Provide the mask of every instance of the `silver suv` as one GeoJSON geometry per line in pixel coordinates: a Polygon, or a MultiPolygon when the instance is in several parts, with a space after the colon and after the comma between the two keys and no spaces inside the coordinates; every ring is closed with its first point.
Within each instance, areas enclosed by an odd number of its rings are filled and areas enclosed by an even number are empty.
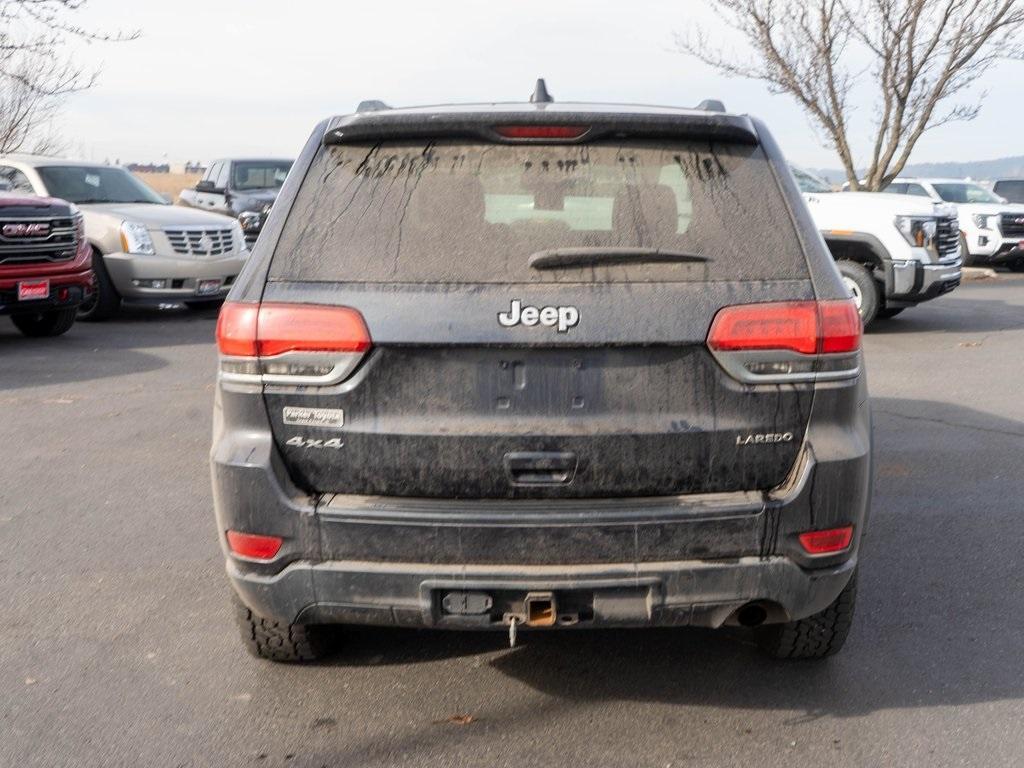
{"type": "Polygon", "coordinates": [[[190,306],[205,305],[223,300],[249,255],[239,223],[226,216],[173,206],[128,171],[115,166],[27,155],[0,156],[0,176],[13,190],[28,194],[56,197],[75,203],[83,212],[87,239],[92,247],[96,291],[79,312],[82,319],[101,319],[113,315],[120,307],[122,299],[134,301],[181,301],[190,306]]]}

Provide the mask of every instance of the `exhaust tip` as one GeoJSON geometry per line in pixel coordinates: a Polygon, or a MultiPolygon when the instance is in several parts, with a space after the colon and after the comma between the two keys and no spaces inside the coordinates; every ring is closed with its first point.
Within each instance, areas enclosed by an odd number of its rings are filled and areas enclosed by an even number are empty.
{"type": "Polygon", "coordinates": [[[740,608],[736,615],[736,619],[741,626],[749,628],[760,626],[766,621],[768,614],[764,606],[757,603],[750,603],[740,608]]]}

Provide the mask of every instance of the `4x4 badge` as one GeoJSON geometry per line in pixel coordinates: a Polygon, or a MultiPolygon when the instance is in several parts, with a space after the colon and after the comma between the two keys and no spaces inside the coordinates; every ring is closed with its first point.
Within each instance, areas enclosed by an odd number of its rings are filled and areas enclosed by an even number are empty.
{"type": "Polygon", "coordinates": [[[529,327],[539,324],[549,327],[557,327],[557,333],[566,333],[568,329],[578,325],[580,318],[579,310],[572,306],[548,306],[540,308],[533,306],[523,306],[522,301],[518,299],[513,299],[509,311],[498,313],[498,323],[504,327],[513,327],[520,324],[529,327]]]}

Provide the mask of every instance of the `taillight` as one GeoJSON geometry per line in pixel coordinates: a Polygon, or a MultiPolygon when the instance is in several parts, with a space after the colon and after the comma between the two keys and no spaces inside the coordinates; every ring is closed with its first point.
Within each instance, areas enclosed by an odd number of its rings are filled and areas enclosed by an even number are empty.
{"type": "Polygon", "coordinates": [[[228,530],[226,536],[229,548],[233,554],[252,559],[263,560],[269,560],[276,556],[283,544],[283,538],[275,536],[251,534],[228,530]]]}
{"type": "Polygon", "coordinates": [[[846,550],[851,544],[853,533],[853,526],[842,527],[824,530],[810,531],[799,534],[798,538],[803,549],[810,555],[819,555],[832,554],[846,550]]]}
{"type": "Polygon", "coordinates": [[[743,381],[770,383],[795,380],[836,379],[855,375],[859,370],[859,352],[861,340],[861,320],[853,300],[832,300],[765,303],[725,307],[716,314],[707,337],[707,345],[727,370],[743,381]]]}
{"type": "Polygon", "coordinates": [[[326,352],[364,352],[370,347],[370,336],[360,313],[352,308],[313,305],[267,304],[260,305],[257,332],[257,355],[262,356],[271,356],[293,351],[326,352]]]}
{"type": "Polygon", "coordinates": [[[722,308],[715,317],[707,341],[713,350],[730,351],[769,349],[790,350],[804,354],[815,354],[818,350],[818,317],[816,302],[793,302],[789,303],[744,305],[722,308]]]}
{"type": "Polygon", "coordinates": [[[357,310],[346,307],[282,303],[246,304],[227,301],[222,308],[217,325],[217,342],[222,356],[221,369],[225,379],[243,382],[292,383],[311,385],[329,385],[343,380],[357,365],[371,345],[371,339],[362,316],[357,310]]]}
{"type": "Polygon", "coordinates": [[[570,140],[580,138],[590,129],[586,126],[558,125],[506,125],[494,127],[495,132],[504,138],[520,140],[570,140]]]}

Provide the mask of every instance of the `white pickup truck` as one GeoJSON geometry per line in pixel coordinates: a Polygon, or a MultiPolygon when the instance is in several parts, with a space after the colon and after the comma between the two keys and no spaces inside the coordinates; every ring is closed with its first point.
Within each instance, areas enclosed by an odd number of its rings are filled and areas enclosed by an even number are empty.
{"type": "Polygon", "coordinates": [[[791,168],[817,226],[837,263],[840,272],[856,302],[865,326],[878,317],[893,317],[904,309],[947,293],[960,285],[962,264],[956,206],[898,194],[854,192],[833,192],[826,182],[801,169],[791,168]]]}
{"type": "Polygon", "coordinates": [[[1006,266],[1013,271],[1024,272],[1024,205],[1011,203],[977,183],[960,179],[922,178],[896,178],[885,191],[955,205],[958,212],[964,263],[1006,266]]]}

